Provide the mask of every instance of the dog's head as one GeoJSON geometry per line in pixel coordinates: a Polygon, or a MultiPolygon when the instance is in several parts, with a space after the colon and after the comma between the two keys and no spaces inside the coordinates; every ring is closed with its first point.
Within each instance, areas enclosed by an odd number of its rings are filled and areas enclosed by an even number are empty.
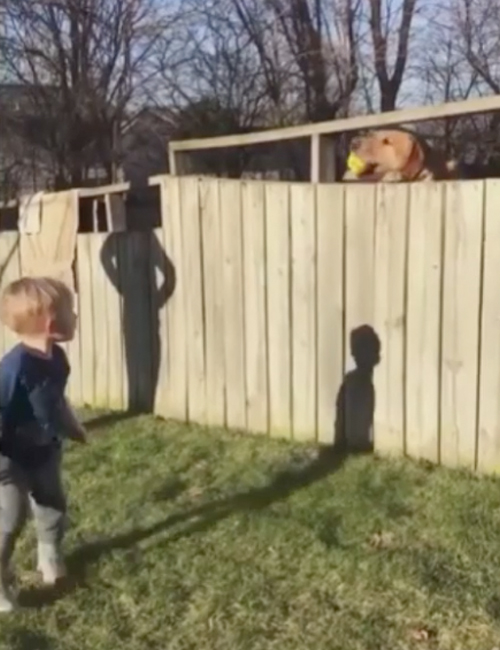
{"type": "Polygon", "coordinates": [[[401,130],[373,130],[353,138],[350,147],[351,153],[348,164],[351,172],[359,179],[371,176],[376,176],[381,178],[385,175],[398,174],[402,180],[412,180],[416,178],[425,166],[425,153],[422,145],[414,134],[401,130]]]}

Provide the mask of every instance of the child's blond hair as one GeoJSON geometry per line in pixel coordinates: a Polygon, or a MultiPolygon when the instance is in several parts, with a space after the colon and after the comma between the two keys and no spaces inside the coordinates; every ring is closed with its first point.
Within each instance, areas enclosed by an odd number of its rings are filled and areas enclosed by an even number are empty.
{"type": "Polygon", "coordinates": [[[74,301],[72,292],[64,283],[55,279],[44,277],[24,277],[9,284],[3,292],[0,301],[0,319],[10,330],[21,336],[33,336],[39,334],[40,323],[42,318],[50,318],[56,323],[56,327],[60,327],[64,330],[68,321],[68,317],[73,315],[74,301]]]}

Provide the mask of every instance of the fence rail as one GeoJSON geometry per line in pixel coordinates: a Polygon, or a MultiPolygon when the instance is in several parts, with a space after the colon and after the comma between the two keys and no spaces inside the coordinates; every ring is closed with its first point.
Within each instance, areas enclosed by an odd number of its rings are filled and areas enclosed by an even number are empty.
{"type": "Polygon", "coordinates": [[[493,95],[434,105],[395,110],[379,114],[365,115],[314,123],[247,133],[169,142],[169,162],[170,172],[175,175],[185,175],[192,172],[192,153],[230,147],[241,147],[274,142],[278,143],[292,139],[307,138],[310,143],[310,168],[309,181],[314,182],[333,182],[338,180],[335,150],[335,135],[366,129],[397,126],[413,123],[499,111],[500,107],[500,95],[493,95]]]}
{"type": "MultiPolygon", "coordinates": [[[[75,403],[121,408],[141,406],[167,417],[327,443],[342,431],[362,445],[373,429],[376,449],[384,453],[409,455],[445,464],[496,472],[500,467],[500,180],[398,185],[348,185],[268,183],[167,176],[160,179],[164,228],[149,233],[83,234],[78,235],[77,270],[80,321],[79,338],[68,347],[73,369],[70,392],[75,403]]],[[[1,284],[21,273],[16,233],[0,235],[1,284]]],[[[0,348],[10,347],[13,338],[2,330],[0,348]]]]}
{"type": "Polygon", "coordinates": [[[171,153],[223,148],[227,147],[244,146],[315,136],[337,134],[364,129],[386,127],[404,124],[491,112],[500,110],[500,95],[494,95],[432,105],[389,111],[382,113],[363,115],[314,123],[277,128],[242,134],[238,134],[174,141],[169,142],[169,149],[171,153]]]}

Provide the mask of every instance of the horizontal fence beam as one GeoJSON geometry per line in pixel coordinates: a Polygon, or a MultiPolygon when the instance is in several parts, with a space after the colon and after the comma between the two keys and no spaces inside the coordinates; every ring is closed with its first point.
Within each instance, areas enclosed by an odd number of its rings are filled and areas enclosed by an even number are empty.
{"type": "Polygon", "coordinates": [[[500,95],[491,96],[441,104],[433,106],[423,106],[415,108],[392,111],[380,114],[368,115],[276,129],[261,131],[245,134],[240,134],[217,137],[176,141],[169,142],[169,149],[170,153],[252,145],[330,134],[409,123],[491,112],[500,110],[500,95]]]}
{"type": "Polygon", "coordinates": [[[130,189],[130,182],[124,182],[122,183],[117,183],[113,184],[94,187],[82,188],[77,188],[79,198],[97,198],[102,197],[109,194],[116,194],[127,193],[130,189]]]}
{"type": "MultiPolygon", "coordinates": [[[[120,194],[127,193],[130,189],[130,182],[125,182],[123,183],[119,183],[94,187],[76,188],[75,190],[78,194],[78,198],[103,198],[107,195],[114,194],[120,194]]],[[[19,207],[20,202],[20,198],[16,198],[5,202],[0,202],[0,209],[13,209],[19,207]]],[[[54,193],[51,191],[47,191],[47,193],[54,193]]]]}

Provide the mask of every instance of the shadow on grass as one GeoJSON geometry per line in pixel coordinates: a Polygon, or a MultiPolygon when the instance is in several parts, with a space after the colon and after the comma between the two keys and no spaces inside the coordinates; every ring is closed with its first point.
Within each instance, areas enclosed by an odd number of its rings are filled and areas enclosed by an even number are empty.
{"type": "MultiPolygon", "coordinates": [[[[235,513],[244,512],[261,511],[276,502],[284,500],[299,490],[306,488],[332,474],[342,466],[348,455],[346,451],[338,447],[323,447],[307,465],[284,470],[276,474],[266,486],[247,490],[229,497],[212,501],[176,514],[171,515],[148,527],[135,529],[116,536],[87,543],[70,554],[67,560],[69,579],[54,590],[33,589],[22,594],[22,606],[36,608],[49,605],[77,588],[85,588],[88,569],[102,558],[116,551],[123,551],[131,548],[139,543],[177,526],[184,524],[181,529],[174,531],[167,541],[171,543],[197,533],[205,531],[235,513]]],[[[170,490],[165,490],[165,500],[170,497],[170,490]]]]}
{"type": "MultiPolygon", "coordinates": [[[[135,529],[113,537],[95,540],[76,549],[68,558],[68,573],[70,578],[56,589],[48,590],[32,589],[21,594],[21,604],[27,607],[39,608],[52,603],[77,588],[85,587],[88,569],[102,558],[116,551],[124,551],[163,532],[176,528],[164,543],[171,543],[206,530],[235,513],[261,511],[276,502],[285,500],[298,490],[305,488],[325,478],[341,467],[348,455],[347,448],[353,453],[366,453],[372,450],[373,441],[372,436],[375,395],[373,383],[373,370],[380,361],[381,346],[379,337],[370,325],[364,325],[352,331],[350,337],[350,349],[356,367],[345,376],[336,401],[336,408],[333,446],[322,447],[314,459],[304,466],[294,466],[278,473],[266,486],[247,490],[226,498],[218,499],[170,516],[148,527],[135,529]]],[[[108,426],[135,417],[136,413],[129,411],[100,415],[86,422],[85,427],[90,431],[108,426]]],[[[154,500],[166,501],[174,499],[185,486],[170,482],[151,496],[154,500]]],[[[331,529],[321,533],[324,542],[332,546],[336,541],[331,529]]]]}
{"type": "Polygon", "coordinates": [[[130,411],[117,412],[106,413],[84,421],[84,426],[89,433],[98,429],[105,428],[136,417],[139,413],[130,411]]]}
{"type": "Polygon", "coordinates": [[[9,646],[12,650],[51,650],[54,646],[52,641],[44,634],[30,631],[23,627],[21,627],[9,632],[7,635],[9,646]]]}

